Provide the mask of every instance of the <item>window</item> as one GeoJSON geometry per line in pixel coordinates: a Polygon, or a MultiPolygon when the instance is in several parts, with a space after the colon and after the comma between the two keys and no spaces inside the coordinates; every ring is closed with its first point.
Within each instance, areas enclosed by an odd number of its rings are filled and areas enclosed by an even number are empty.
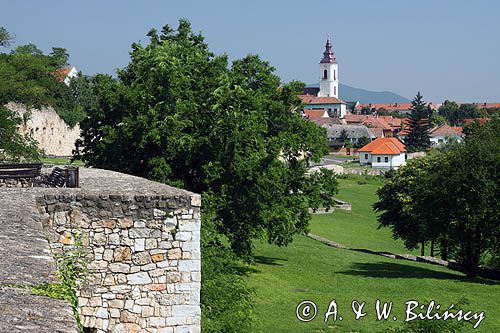
{"type": "Polygon", "coordinates": [[[326,69],[325,69],[323,73],[323,79],[325,79],[326,80],[328,76],[328,73],[326,69]]]}
{"type": "Polygon", "coordinates": [[[368,159],[368,154],[364,154],[364,158],[367,159],[368,159]]]}
{"type": "Polygon", "coordinates": [[[386,163],[389,162],[389,157],[386,156],[384,159],[384,160],[386,163]]]}
{"type": "Polygon", "coordinates": [[[334,80],[336,80],[336,70],[334,70],[334,80]]]}
{"type": "Polygon", "coordinates": [[[381,162],[381,158],[379,155],[377,158],[377,162],[380,163],[381,162]]]}
{"type": "Polygon", "coordinates": [[[338,94],[337,93],[337,90],[335,85],[334,87],[334,95],[338,94]]]}

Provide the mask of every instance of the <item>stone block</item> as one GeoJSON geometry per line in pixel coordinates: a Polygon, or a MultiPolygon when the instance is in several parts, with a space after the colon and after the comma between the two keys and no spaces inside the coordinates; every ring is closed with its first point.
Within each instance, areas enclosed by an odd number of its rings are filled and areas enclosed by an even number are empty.
{"type": "Polygon", "coordinates": [[[147,272],[139,272],[137,273],[131,274],[127,276],[127,277],[129,284],[134,285],[141,285],[150,284],[152,281],[147,272]]]}
{"type": "Polygon", "coordinates": [[[120,263],[110,263],[108,267],[111,272],[120,273],[129,273],[130,269],[130,266],[126,264],[120,263]]]}
{"type": "Polygon", "coordinates": [[[128,217],[123,217],[125,218],[119,218],[118,220],[118,224],[119,224],[121,228],[131,228],[133,225],[133,221],[132,219],[128,217]]]}
{"type": "Polygon", "coordinates": [[[114,251],[114,260],[118,262],[131,260],[132,256],[132,252],[130,248],[125,246],[123,246],[116,248],[114,251]]]}
{"type": "Polygon", "coordinates": [[[145,239],[143,238],[136,238],[134,242],[134,251],[137,252],[144,251],[145,249],[145,239]]]}

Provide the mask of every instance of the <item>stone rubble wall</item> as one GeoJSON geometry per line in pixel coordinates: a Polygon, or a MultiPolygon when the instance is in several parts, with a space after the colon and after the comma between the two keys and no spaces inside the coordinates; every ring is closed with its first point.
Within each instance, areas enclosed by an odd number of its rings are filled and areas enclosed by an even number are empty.
{"type": "Polygon", "coordinates": [[[37,186],[41,183],[41,180],[37,179],[29,178],[18,178],[16,179],[0,179],[0,188],[25,188],[37,186]]]}
{"type": "Polygon", "coordinates": [[[52,249],[56,253],[66,246],[72,246],[76,234],[80,234],[91,258],[89,278],[78,292],[80,317],[84,327],[97,329],[97,332],[134,332],[193,333],[200,332],[201,311],[200,304],[201,271],[200,262],[200,196],[196,194],[188,195],[134,195],[70,192],[62,194],[45,193],[36,199],[45,230],[49,237],[52,249]]]}
{"type": "Polygon", "coordinates": [[[5,106],[10,110],[14,112],[22,118],[27,118],[27,121],[21,124],[17,130],[24,135],[30,135],[38,142],[38,146],[46,155],[55,156],[72,156],[72,152],[75,146],[76,139],[80,138],[81,132],[80,128],[78,124],[71,129],[55,111],[52,107],[42,107],[39,109],[28,109],[23,104],[11,102],[5,106]]]}

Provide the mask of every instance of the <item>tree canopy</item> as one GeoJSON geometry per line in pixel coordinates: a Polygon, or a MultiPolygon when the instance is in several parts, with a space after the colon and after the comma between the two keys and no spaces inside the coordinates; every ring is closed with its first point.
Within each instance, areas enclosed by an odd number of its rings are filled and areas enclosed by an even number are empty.
{"type": "Polygon", "coordinates": [[[154,29],[149,32],[150,41],[147,46],[132,44],[131,61],[126,68],[118,71],[118,80],[106,75],[97,75],[93,82],[94,103],[85,110],[89,117],[81,123],[83,138],[78,144],[81,152],[78,156],[88,164],[138,175],[203,193],[205,217],[212,217],[219,233],[227,236],[235,253],[249,257],[252,252],[252,240],[262,238],[279,245],[289,244],[294,234],[306,232],[310,217],[307,211],[309,207],[332,204],[330,197],[319,194],[334,192],[336,184],[332,177],[306,177],[307,159],[317,160],[327,152],[325,130],[303,119],[294,109],[300,103],[293,86],[282,85],[269,63],[252,54],[229,65],[225,55],[217,56],[210,52],[201,35],[192,33],[189,22],[181,20],[176,31],[166,25],[159,34],[154,29]]]}
{"type": "Polygon", "coordinates": [[[426,150],[430,147],[429,130],[429,119],[431,115],[431,111],[425,104],[422,96],[419,91],[413,100],[408,119],[408,133],[405,139],[405,143],[408,151],[412,152],[426,150]]]}
{"type": "Polygon", "coordinates": [[[426,158],[410,160],[407,165],[396,171],[390,173],[388,182],[378,192],[379,200],[373,207],[382,214],[379,217],[380,226],[391,226],[394,237],[403,239],[407,248],[415,248],[420,243],[429,242],[439,244],[442,259],[454,258],[461,263],[469,276],[475,276],[481,264],[488,264],[487,258],[492,262],[498,262],[500,234],[498,190],[500,177],[500,120],[496,118],[485,125],[473,127],[464,142],[453,144],[441,153],[426,158]]]}
{"type": "Polygon", "coordinates": [[[72,89],[58,80],[57,71],[67,66],[69,57],[65,48],[54,47],[49,55],[46,55],[33,44],[16,46],[10,53],[0,53],[0,105],[4,105],[9,102],[16,102],[24,104],[28,107],[53,106],[55,110],[65,121],[69,126],[73,126],[85,116],[76,102],[72,89]]]}

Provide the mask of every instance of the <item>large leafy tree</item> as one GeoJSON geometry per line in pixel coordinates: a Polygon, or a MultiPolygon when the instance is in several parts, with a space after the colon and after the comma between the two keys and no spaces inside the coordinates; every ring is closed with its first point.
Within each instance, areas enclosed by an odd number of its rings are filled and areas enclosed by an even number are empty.
{"type": "MultiPolygon", "coordinates": [[[[17,132],[17,128],[20,124],[22,120],[4,106],[8,101],[8,95],[2,92],[10,83],[6,78],[6,73],[10,69],[1,62],[4,58],[0,58],[0,162],[6,159],[13,160],[18,160],[22,158],[33,158],[35,159],[39,157],[39,152],[34,141],[28,136],[22,136],[17,132]]],[[[0,26],[0,46],[9,46],[13,38],[6,29],[0,26]]]]}
{"type": "Polygon", "coordinates": [[[408,118],[408,127],[407,129],[408,133],[405,139],[405,143],[408,151],[412,152],[426,150],[430,147],[429,130],[429,118],[431,115],[429,109],[425,104],[422,96],[419,91],[413,100],[410,114],[408,118]]]}
{"type": "Polygon", "coordinates": [[[205,330],[221,332],[233,331],[235,327],[244,330],[249,324],[248,293],[234,276],[235,268],[234,254],[244,258],[252,258],[252,240],[264,239],[274,244],[285,245],[292,241],[293,234],[307,232],[309,219],[308,208],[332,205],[332,195],[336,190],[336,181],[331,173],[314,174],[308,178],[305,174],[308,159],[317,160],[327,152],[325,131],[302,118],[298,113],[297,82],[283,86],[270,64],[254,56],[248,56],[229,65],[226,55],[217,56],[210,52],[202,36],[191,31],[189,22],[181,20],[176,30],[166,25],[159,34],[155,29],[148,33],[150,40],[146,46],[136,43],[132,45],[131,62],[118,72],[118,80],[106,75],[97,75],[90,81],[91,97],[84,105],[88,118],[81,122],[82,140],[77,143],[79,150],[76,155],[90,165],[121,171],[178,186],[203,194],[202,217],[202,247],[203,267],[202,300],[205,330]]]}
{"type": "Polygon", "coordinates": [[[327,152],[324,130],[302,119],[298,113],[292,111],[299,102],[293,87],[282,86],[272,67],[254,55],[235,61],[229,69],[226,56],[216,56],[210,52],[201,35],[192,33],[188,22],[181,20],[177,31],[165,26],[160,35],[155,30],[149,31],[150,43],[146,46],[133,44],[130,64],[118,72],[119,79],[115,80],[108,76],[96,76],[94,87],[95,102],[87,111],[89,117],[82,122],[83,140],[78,144],[81,150],[80,157],[89,164],[121,171],[180,186],[204,194],[205,210],[210,210],[218,232],[227,236],[234,251],[244,257],[252,254],[252,239],[265,238],[270,242],[280,245],[288,245],[294,234],[306,232],[309,220],[308,207],[333,203],[315,194],[335,190],[334,182],[325,182],[305,176],[307,158],[317,159],[327,152]]]}
{"type": "Polygon", "coordinates": [[[500,208],[497,198],[499,185],[500,155],[500,121],[495,119],[488,124],[472,128],[464,143],[452,145],[440,154],[427,158],[409,161],[408,165],[395,172],[391,173],[389,181],[378,191],[379,200],[373,207],[381,213],[379,220],[381,226],[390,226],[393,230],[393,237],[404,239],[406,247],[415,248],[418,242],[424,243],[428,241],[439,244],[443,259],[453,258],[460,262],[469,276],[475,276],[485,258],[500,258],[498,243],[500,236],[499,212],[500,208]]]}

